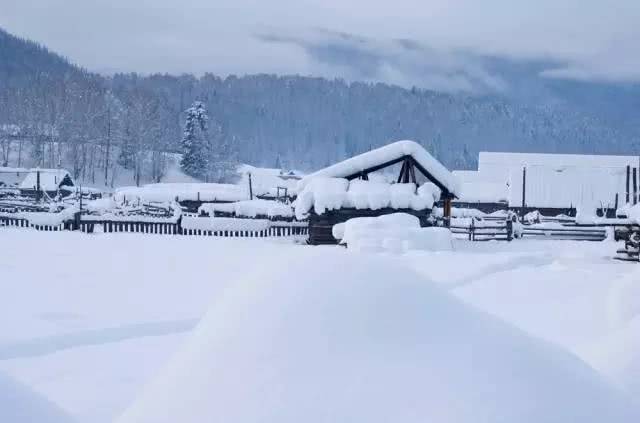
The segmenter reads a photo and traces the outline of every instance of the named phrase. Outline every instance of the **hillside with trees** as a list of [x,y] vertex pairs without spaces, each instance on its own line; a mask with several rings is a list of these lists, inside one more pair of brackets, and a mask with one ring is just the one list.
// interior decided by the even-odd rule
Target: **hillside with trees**
[[634,125],[621,127],[602,116],[569,106],[544,106],[496,95],[477,96],[445,93],[387,85],[297,76],[256,75],[219,77],[211,74],[192,76],[118,74],[108,77],[86,71],[33,42],[16,38],[0,30],[0,165],[17,166],[66,167],[81,181],[97,185],[112,185],[125,170],[130,185],[159,180],[166,171],[169,157],[186,152],[185,131],[188,127],[191,107],[200,103],[207,113],[206,148],[201,149],[199,159],[208,169],[191,173],[203,180],[225,180],[236,162],[311,170],[393,140],[415,139],[451,168],[473,168],[479,151],[626,153],[637,150],[640,130]]

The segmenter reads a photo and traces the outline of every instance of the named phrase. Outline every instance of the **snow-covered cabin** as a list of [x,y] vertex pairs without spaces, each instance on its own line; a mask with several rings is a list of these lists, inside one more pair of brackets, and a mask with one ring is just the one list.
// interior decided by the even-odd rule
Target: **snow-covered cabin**
[[554,212],[580,211],[589,214],[602,213],[608,210],[614,211],[620,204],[637,201],[640,178],[640,156],[630,156],[559,154],[508,153],[480,152],[478,173],[483,180],[492,181],[506,187],[506,200],[511,208],[520,207],[543,210]]
[[[296,217],[300,219],[309,218],[309,243],[314,244],[336,243],[332,235],[332,226],[355,217],[377,216],[398,212],[403,212],[418,216],[422,226],[427,226],[434,202],[444,200],[446,210],[450,210],[450,201],[460,194],[457,178],[417,143],[412,141],[398,141],[377,149],[364,153],[315,172],[301,179],[297,186],[298,196],[294,205]],[[393,183],[384,182],[386,178],[374,177],[377,173],[392,171],[396,167],[400,167],[398,176]]]
[[19,185],[20,192],[24,195],[38,195],[38,191],[46,193],[49,197],[56,197],[58,194],[67,195],[72,192],[75,185],[70,173],[64,169],[31,169]]

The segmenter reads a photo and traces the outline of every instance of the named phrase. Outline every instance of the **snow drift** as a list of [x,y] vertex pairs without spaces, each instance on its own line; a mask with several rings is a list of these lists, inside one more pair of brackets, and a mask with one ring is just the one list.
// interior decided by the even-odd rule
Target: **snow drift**
[[579,359],[549,344],[533,338],[499,320],[463,304],[413,272],[385,260],[335,250],[307,251],[284,267],[277,262],[251,276],[242,277],[217,299],[189,340],[164,371],[117,422],[122,423],[201,422],[272,423],[355,422],[495,422],[544,423],[637,422],[640,415],[630,402]]
[[72,423],[71,418],[66,416],[58,407],[39,395],[33,392],[28,388],[17,382],[7,376],[0,373],[0,421],[8,423]]

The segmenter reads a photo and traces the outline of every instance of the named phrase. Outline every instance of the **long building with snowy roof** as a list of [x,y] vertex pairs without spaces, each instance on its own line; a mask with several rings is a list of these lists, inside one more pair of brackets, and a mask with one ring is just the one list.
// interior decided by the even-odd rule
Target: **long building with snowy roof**
[[458,201],[472,207],[474,204],[495,205],[501,204],[510,208],[536,209],[560,212],[578,211],[591,214],[605,210],[614,210],[619,206],[628,202],[633,204],[638,201],[640,186],[640,156],[630,156],[515,153],[501,152],[480,152],[477,171],[458,171],[454,172],[461,181],[461,195]]

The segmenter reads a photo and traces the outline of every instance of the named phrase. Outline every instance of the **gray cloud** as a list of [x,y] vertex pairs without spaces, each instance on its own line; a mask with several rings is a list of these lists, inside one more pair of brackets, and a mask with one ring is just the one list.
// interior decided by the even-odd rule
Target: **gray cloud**
[[0,0],[0,26],[19,35],[34,39],[93,70],[109,70],[151,72],[212,72],[223,75],[263,72],[329,76],[380,81],[450,90],[505,90],[505,82],[491,72],[487,56],[524,61],[553,61],[561,65],[541,70],[546,77],[612,81],[640,81],[640,63],[637,42],[640,37],[640,3],[636,0],[538,0],[534,2],[503,0],[401,0],[381,3],[364,0],[270,0],[71,0]]
[[272,32],[259,34],[255,36],[264,42],[291,45],[301,48],[318,67],[331,70],[349,80],[384,81],[403,86],[414,86],[452,92],[461,91],[479,93],[501,91],[506,90],[506,84],[501,78],[491,75],[485,68],[482,58],[467,52],[449,50],[440,51],[425,45],[415,40],[401,39],[385,41],[372,39],[352,34],[324,29],[318,29],[301,33],[285,35]]

